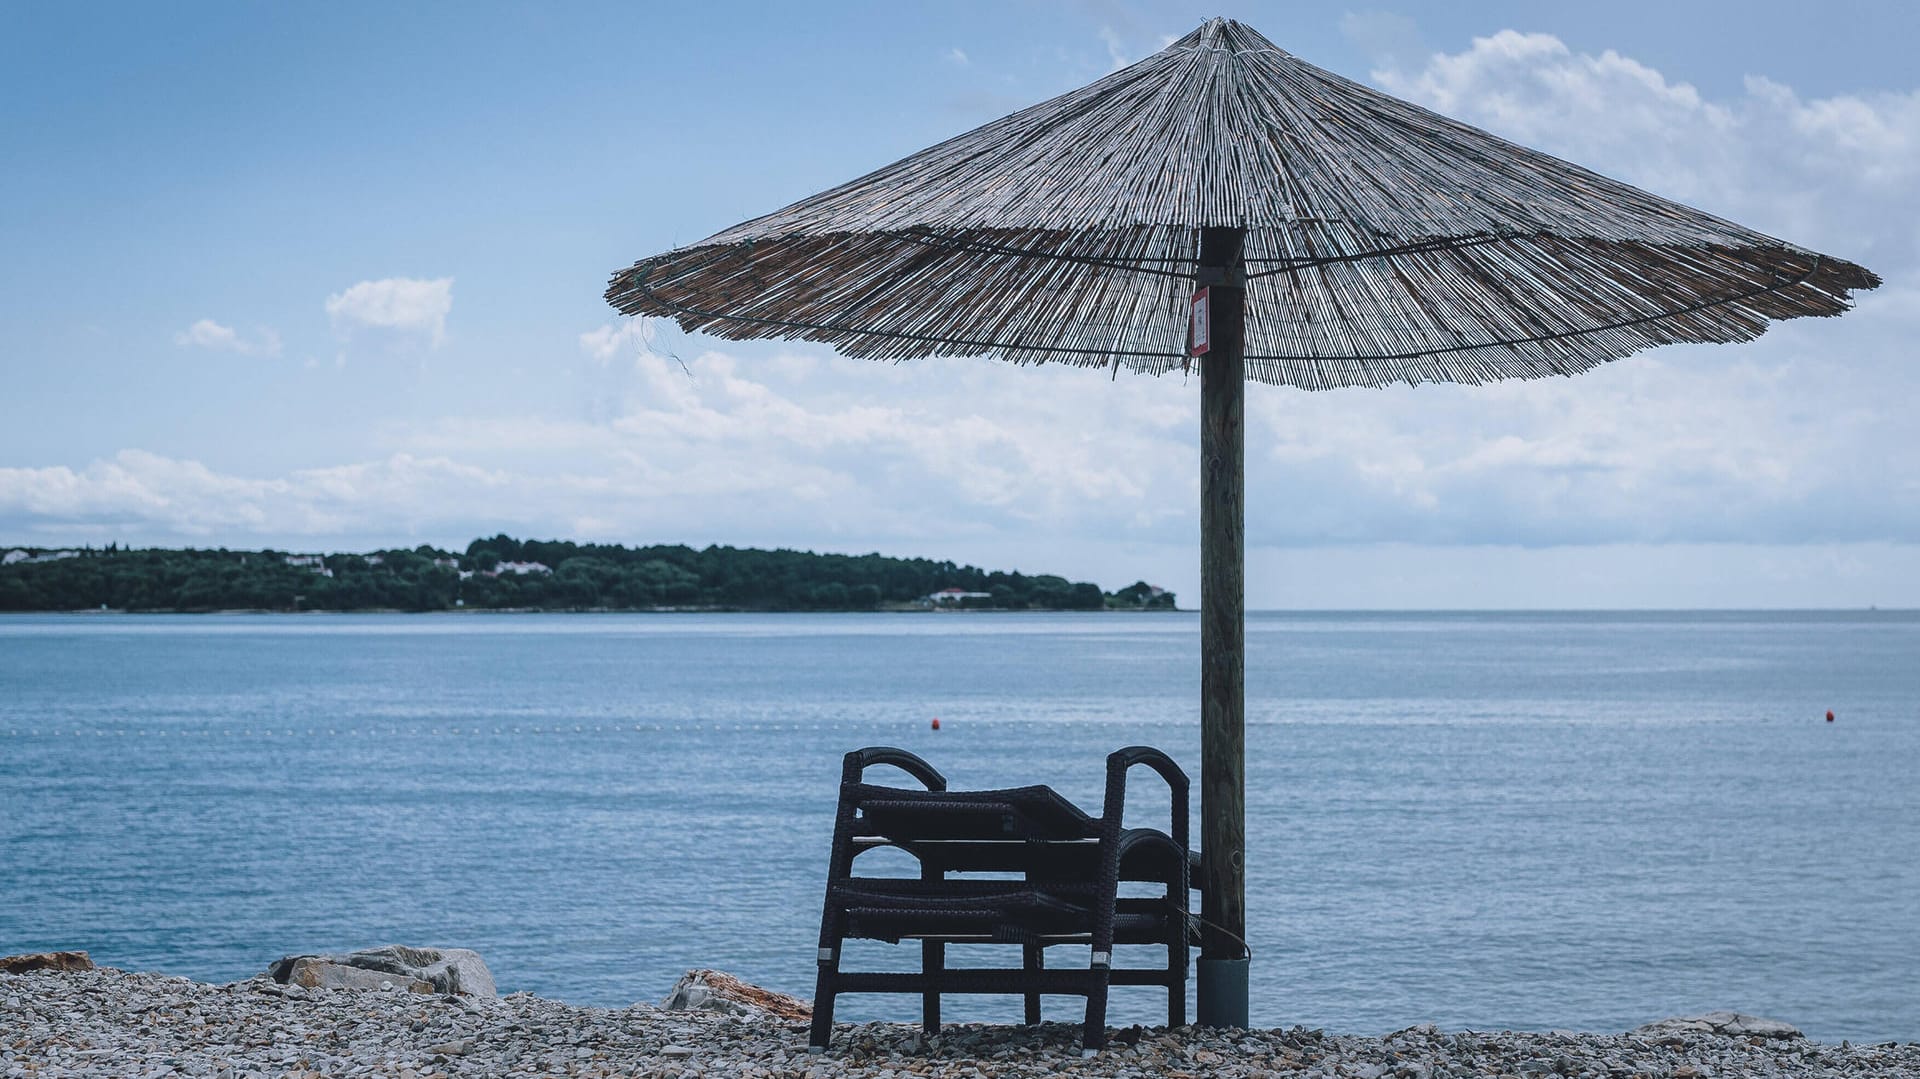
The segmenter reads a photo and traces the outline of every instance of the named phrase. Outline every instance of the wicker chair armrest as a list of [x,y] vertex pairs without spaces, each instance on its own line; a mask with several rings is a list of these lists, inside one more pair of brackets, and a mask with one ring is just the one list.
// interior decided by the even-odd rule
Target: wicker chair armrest
[[851,751],[844,757],[843,784],[856,784],[862,782],[865,770],[875,765],[890,765],[901,769],[923,784],[929,791],[943,791],[947,789],[947,779],[923,759],[907,750],[886,746],[874,746]]
[[1165,753],[1152,747],[1135,745],[1114,751],[1107,759],[1107,799],[1106,814],[1115,815],[1123,812],[1124,792],[1127,773],[1135,766],[1146,766],[1159,774],[1169,787],[1171,795],[1171,837],[1183,848],[1189,848],[1189,780],[1183,770]]

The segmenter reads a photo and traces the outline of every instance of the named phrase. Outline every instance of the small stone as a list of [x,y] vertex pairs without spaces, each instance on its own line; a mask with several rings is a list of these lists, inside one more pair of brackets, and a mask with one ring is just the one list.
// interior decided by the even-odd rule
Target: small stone
[[661,1049],[660,1055],[672,1059],[682,1059],[692,1056],[695,1051],[692,1047],[674,1044],[670,1044]]

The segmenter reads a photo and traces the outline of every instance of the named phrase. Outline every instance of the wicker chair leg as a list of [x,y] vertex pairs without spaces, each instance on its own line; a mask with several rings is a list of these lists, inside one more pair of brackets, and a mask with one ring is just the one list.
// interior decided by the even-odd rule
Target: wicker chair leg
[[1092,972],[1092,983],[1089,989],[1083,1039],[1083,1050],[1093,1052],[1104,1048],[1106,1032],[1105,1018],[1109,985],[1108,970],[1096,967]]
[[1186,938],[1188,915],[1178,891],[1186,886],[1181,884],[1170,888],[1169,905],[1175,911],[1173,937],[1167,944],[1169,981],[1168,990],[1168,1027],[1186,1026],[1186,982],[1190,968],[1188,944]]
[[1166,899],[1169,913],[1170,938],[1167,944],[1169,981],[1168,990],[1168,1027],[1179,1027],[1187,1024],[1186,987],[1190,966],[1189,929],[1192,922],[1189,907],[1191,891],[1188,875],[1182,867],[1168,883]]
[[[1045,969],[1045,951],[1042,945],[1035,943],[1023,944],[1023,969],[1030,972]],[[1033,1026],[1041,1022],[1041,1001],[1040,994],[1036,992],[1025,992],[1025,1023]]]
[[811,1050],[817,1052],[827,1049],[831,1037],[836,989],[835,980],[836,972],[823,964],[818,973],[816,992],[813,1004],[809,1045]]
[[[941,994],[936,990],[929,989],[923,992],[923,1027],[928,1035],[938,1035],[941,1025]],[[944,970],[944,942],[934,941],[922,941],[922,961],[923,973],[931,975]]]

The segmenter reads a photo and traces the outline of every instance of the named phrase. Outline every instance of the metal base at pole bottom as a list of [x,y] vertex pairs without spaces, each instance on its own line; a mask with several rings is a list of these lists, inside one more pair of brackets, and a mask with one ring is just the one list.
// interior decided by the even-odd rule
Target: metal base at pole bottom
[[1203,958],[1197,959],[1197,1022],[1202,1026],[1246,1029],[1249,1024],[1249,976],[1250,958],[1226,959]]

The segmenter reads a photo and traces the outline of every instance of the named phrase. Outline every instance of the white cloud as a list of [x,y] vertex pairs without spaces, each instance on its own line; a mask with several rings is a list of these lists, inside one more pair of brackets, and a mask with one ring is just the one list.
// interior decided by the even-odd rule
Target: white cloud
[[352,529],[407,530],[409,520],[430,519],[445,510],[449,499],[482,499],[502,482],[498,474],[440,459],[397,454],[376,462],[295,471],[283,477],[255,478],[219,472],[198,461],[177,459],[141,450],[126,450],[77,470],[68,467],[0,468],[0,527],[37,532],[36,522],[57,518],[76,536],[146,535],[178,541],[206,537],[237,543],[242,536],[326,536]]
[[238,336],[233,329],[208,319],[202,319],[174,337],[177,345],[238,351]]
[[584,353],[604,365],[623,353],[637,355],[651,346],[657,337],[653,320],[643,317],[636,317],[610,323],[579,335],[579,346]]
[[946,55],[947,60],[957,66],[964,67],[969,66],[970,60],[967,53],[958,47],[955,47],[950,49]]
[[[495,531],[629,542],[760,543],[952,558],[1000,568],[1063,573],[1117,587],[1139,577],[1174,587],[1189,606],[1197,601],[1191,528],[1176,541],[1142,542],[1119,533],[1093,545],[1075,530],[1008,529],[993,507],[969,504],[950,487],[924,484],[918,501],[818,462],[758,460],[758,470],[743,472],[722,461],[701,469],[679,460],[654,462],[615,432],[535,423],[509,440],[517,447],[538,447],[563,429],[581,445],[628,458],[626,466],[585,471],[483,468],[436,454],[391,453],[379,459],[270,477],[235,476],[194,462],[131,449],[81,468],[0,468],[0,528],[23,542],[211,543],[353,550],[424,541],[454,546]],[[1250,548],[1247,584],[1252,607],[1647,607],[1905,605],[1920,603],[1920,544],[1850,541],[1784,547],[1737,543],[1584,544],[1543,548],[1404,543]],[[839,533],[819,526],[803,536],[779,522],[756,533],[753,520],[807,506],[850,521]],[[510,424],[473,426],[455,433],[454,442],[517,433]],[[888,506],[861,501],[875,493],[900,501]]]
[[1099,31],[1099,36],[1108,53],[1108,58],[1113,70],[1118,70],[1128,65],[1131,60],[1119,33],[1110,25],[1103,25]]
[[1841,371],[1805,346],[1823,326],[1762,348],[1681,350],[1624,361],[1572,380],[1308,395],[1249,394],[1249,529],[1254,541],[1281,546],[1398,541],[1434,544],[1521,543],[1534,546],[1593,543],[1902,541],[1920,535],[1920,484],[1898,472],[1860,467],[1861,463],[1914,452],[1901,403],[1915,399],[1911,377],[1881,384],[1880,371]]
[[1445,114],[1792,241],[1862,261],[1884,272],[1915,264],[1915,234],[1887,228],[1889,221],[1914,221],[1920,173],[1920,91],[1882,92],[1807,99],[1782,82],[1749,76],[1743,93],[1728,100],[1710,100],[1695,87],[1609,49],[1597,55],[1575,52],[1553,35],[1503,30],[1456,54],[1434,55],[1416,69],[1389,67],[1372,74],[1384,88]]
[[444,340],[446,319],[451,307],[453,278],[433,279],[393,278],[363,281],[327,298],[325,308],[337,329],[374,328],[428,335],[436,347]]
[[280,355],[282,344],[279,335],[271,328],[259,327],[251,338],[244,336],[233,328],[209,319],[201,319],[174,336],[175,343],[180,346],[232,352],[243,355],[271,357]]
[[[67,542],[98,540],[372,546],[417,536],[450,544],[499,530],[606,540],[713,542],[890,551],[1093,576],[1111,587],[1141,576],[1191,595],[1197,507],[1196,384],[1175,377],[1107,379],[1086,371],[951,359],[888,366],[834,356],[705,352],[686,364],[647,354],[625,368],[629,392],[610,420],[525,416],[451,418],[388,432],[376,457],[260,478],[132,449],[81,468],[0,469],[0,532]],[[1906,566],[1920,525],[1920,480],[1862,470],[1857,463],[1900,434],[1847,384],[1823,393],[1817,362],[1756,360],[1736,350],[1697,349],[1630,360],[1576,380],[1315,393],[1253,387],[1248,397],[1248,540],[1272,575],[1251,581],[1256,603],[1393,605],[1383,582],[1425,565],[1448,575],[1395,594],[1426,598],[1510,566],[1504,586],[1472,594],[1511,603],[1525,587],[1564,603],[1614,603],[1616,594],[1566,570],[1591,556],[1599,574],[1711,564],[1711,553],[1663,559],[1645,552],[1675,543],[1698,552],[1738,548],[1725,564],[1757,570],[1782,560],[1777,543],[1812,552],[1877,551],[1869,566]],[[1766,585],[1795,602],[1815,602],[1825,561],[1799,581]],[[1300,568],[1328,564],[1371,569],[1346,586]],[[1839,582],[1868,602],[1893,602],[1871,575]],[[1735,602],[1737,580],[1723,574],[1718,591],[1672,592]],[[1638,584],[1640,600],[1674,582],[1657,574]],[[1518,556],[1515,547],[1586,554]],[[1912,324],[1905,302],[1885,314]]]
[[918,554],[931,542],[1093,526],[1116,532],[1162,526],[1192,513],[1191,399],[1175,384],[1138,378],[1113,383],[1084,372],[943,361],[893,367],[835,357],[754,361],[712,351],[680,363],[648,354],[631,367],[628,399],[609,421],[511,416],[445,419],[414,430],[390,430],[380,459],[257,479],[145,451],[129,450],[85,467],[0,470],[0,533],[72,528],[77,535],[168,537],[378,533],[385,522],[462,534],[515,526],[557,535],[588,519],[600,535],[779,544],[833,540]]
[[710,351],[681,365],[657,356],[642,356],[635,368],[640,380],[622,415],[607,425],[622,448],[661,474],[746,496],[739,513],[764,525],[786,518],[786,527],[816,528],[823,508],[792,502],[789,492],[839,491],[846,497],[831,510],[835,527],[895,530],[918,536],[945,529],[976,530],[1017,522],[1057,525],[1098,517],[1117,523],[1137,519],[1144,510],[1187,502],[1185,475],[1163,468],[1164,457],[1179,453],[1186,432],[1166,415],[1185,416],[1191,409],[1165,397],[1179,388],[1142,379],[1116,385],[1080,371],[1049,369],[1020,370],[970,361],[925,361],[897,369],[833,356],[802,365],[780,356],[752,362]]

